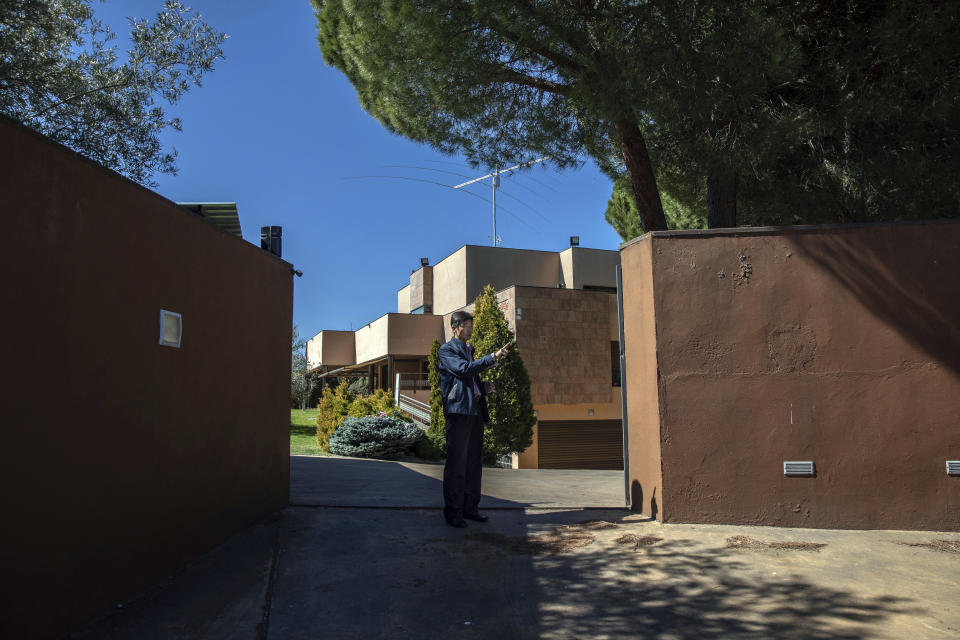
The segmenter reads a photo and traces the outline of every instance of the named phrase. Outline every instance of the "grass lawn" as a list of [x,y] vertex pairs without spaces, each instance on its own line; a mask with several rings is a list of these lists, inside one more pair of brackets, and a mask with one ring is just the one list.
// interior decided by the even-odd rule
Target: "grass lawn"
[[326,455],[320,449],[316,441],[316,429],[317,409],[300,410],[291,409],[290,428],[290,453],[296,455],[304,454],[315,455]]

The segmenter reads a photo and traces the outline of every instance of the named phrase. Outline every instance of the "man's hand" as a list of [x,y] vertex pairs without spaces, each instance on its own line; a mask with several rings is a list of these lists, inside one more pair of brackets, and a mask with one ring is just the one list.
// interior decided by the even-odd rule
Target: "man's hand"
[[508,354],[509,346],[510,348],[510,343],[508,343],[503,346],[496,352],[494,354],[494,359],[499,362],[502,359]]

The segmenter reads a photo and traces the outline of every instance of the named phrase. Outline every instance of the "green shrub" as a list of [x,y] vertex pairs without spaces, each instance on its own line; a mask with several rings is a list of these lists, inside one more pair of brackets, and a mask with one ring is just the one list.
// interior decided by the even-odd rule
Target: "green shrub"
[[318,411],[316,437],[318,445],[323,452],[329,452],[329,439],[349,413],[349,408],[356,398],[355,394],[349,390],[349,384],[345,379],[335,389],[325,388],[318,405]]
[[383,415],[406,422],[412,421],[395,406],[391,393],[384,390],[378,390],[369,395],[360,395],[354,392],[349,380],[342,380],[335,390],[325,389],[318,406],[317,431],[317,443],[324,452],[329,452],[329,439],[346,418]]
[[387,458],[396,457],[410,451],[424,436],[422,431],[413,424],[384,415],[346,418],[329,439],[329,449],[331,453],[345,456],[371,458]]
[[392,393],[378,388],[373,394],[367,395],[359,395],[354,398],[348,409],[348,415],[351,417],[361,417],[365,416],[383,414],[408,422],[412,421],[395,405]]
[[[490,420],[484,430],[484,460],[491,463],[512,452],[522,452],[533,443],[533,428],[537,420],[531,400],[530,379],[516,346],[512,343],[507,357],[502,364],[481,374],[482,380],[495,382],[496,391],[487,398]],[[475,358],[480,358],[499,349],[503,345],[511,342],[514,337],[510,330],[506,319],[499,307],[495,290],[488,284],[475,301],[474,328],[471,341],[475,349]]]
[[414,448],[414,454],[419,458],[426,460],[437,460],[445,458],[446,454],[446,448],[445,437],[440,440],[435,439],[431,433],[427,431],[422,439],[417,442]]
[[440,341],[435,339],[428,360],[428,379],[431,389],[429,398],[430,412],[430,423],[427,434],[432,444],[439,452],[439,457],[446,457],[445,419],[443,410],[439,364],[439,353]]

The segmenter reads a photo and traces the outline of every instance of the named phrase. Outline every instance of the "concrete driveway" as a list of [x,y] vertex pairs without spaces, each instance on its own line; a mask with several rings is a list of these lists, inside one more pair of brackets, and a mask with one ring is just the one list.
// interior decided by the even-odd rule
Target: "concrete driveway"
[[527,472],[484,470],[484,502],[492,521],[459,530],[445,526],[440,510],[440,467],[435,465],[329,458],[291,457],[291,507],[242,532],[157,587],[69,637],[125,639],[193,638],[263,640],[330,638],[804,638],[960,638],[960,533],[823,530],[660,524],[616,507],[623,502],[622,477],[616,472]]
[[[356,458],[291,456],[291,504],[298,506],[333,507],[382,507],[434,509],[442,507],[442,465],[417,462],[366,460]],[[494,468],[483,468],[481,509],[570,508],[605,509],[624,509],[626,502],[622,471],[519,470]]]

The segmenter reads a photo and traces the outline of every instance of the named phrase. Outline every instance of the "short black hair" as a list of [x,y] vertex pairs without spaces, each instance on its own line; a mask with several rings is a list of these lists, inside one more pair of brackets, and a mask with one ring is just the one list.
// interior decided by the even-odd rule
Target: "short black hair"
[[450,322],[452,328],[457,328],[464,322],[473,320],[473,316],[469,313],[465,311],[456,311],[451,315]]

